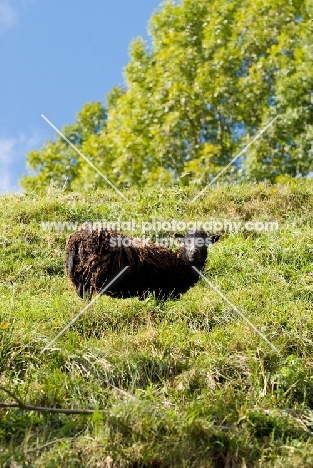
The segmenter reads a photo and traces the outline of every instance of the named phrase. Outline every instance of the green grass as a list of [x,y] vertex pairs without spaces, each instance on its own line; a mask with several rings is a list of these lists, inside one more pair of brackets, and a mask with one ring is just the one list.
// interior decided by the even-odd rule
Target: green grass
[[[313,467],[313,318],[312,314],[313,270],[313,182],[294,182],[278,186],[260,184],[211,188],[195,204],[190,201],[196,192],[191,189],[173,188],[126,192],[131,202],[127,205],[111,189],[94,193],[67,194],[52,188],[46,195],[8,195],[1,198],[0,265],[0,384],[19,395],[22,400],[33,405],[99,409],[91,416],[79,415],[43,414],[15,409],[0,409],[0,465],[6,467],[215,467]],[[101,298],[42,355],[42,350],[85,305],[74,292],[64,274],[66,233],[44,231],[39,224],[44,221],[84,221],[130,219],[149,221],[153,216],[160,220],[178,219],[184,221],[219,219],[278,221],[279,231],[226,233],[210,251],[204,273],[213,284],[253,322],[279,350],[278,355],[203,279],[177,301],[160,302],[151,297],[147,301]],[[8,395],[0,390],[0,401],[12,401]],[[139,230],[132,235],[141,236]],[[152,236],[166,232],[153,232]]]

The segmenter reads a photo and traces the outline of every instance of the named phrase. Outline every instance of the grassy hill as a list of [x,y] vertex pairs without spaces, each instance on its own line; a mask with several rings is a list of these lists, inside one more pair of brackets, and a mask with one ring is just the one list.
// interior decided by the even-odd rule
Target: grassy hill
[[[26,403],[40,406],[96,409],[93,415],[70,415],[30,412],[15,408],[0,408],[0,465],[7,467],[215,467],[313,467],[313,308],[312,303],[313,281],[313,182],[295,182],[274,186],[262,184],[211,188],[194,203],[190,202],[196,192],[178,188],[126,192],[131,202],[127,203],[111,190],[77,194],[63,192],[52,188],[44,195],[10,195],[1,197],[0,240],[0,385],[10,390]],[[64,274],[65,240],[69,233],[43,230],[42,222],[71,222],[128,220],[149,221],[153,217],[160,220],[193,221],[219,219],[278,223],[278,229],[271,231],[244,230],[232,233],[226,228],[221,240],[211,248],[203,274],[255,325],[279,351],[278,354],[203,279],[178,301],[159,302],[150,296],[148,300],[99,298],[46,352],[40,352],[86,304],[75,293]],[[14,399],[0,389],[0,402],[10,402]],[[149,234],[153,236],[168,234],[162,229]],[[129,234],[141,237],[140,229]]]

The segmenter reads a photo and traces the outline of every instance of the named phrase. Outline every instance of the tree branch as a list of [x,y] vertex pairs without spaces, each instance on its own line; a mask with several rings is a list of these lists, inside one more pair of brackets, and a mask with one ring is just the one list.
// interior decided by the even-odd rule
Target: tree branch
[[[62,408],[42,407],[23,403],[14,393],[0,385],[0,389],[12,397],[16,401],[11,403],[0,402],[0,408],[20,408],[21,410],[42,412],[51,413],[76,414],[93,414],[95,411],[95,409],[82,409]],[[104,412],[106,410],[99,410],[100,412]]]

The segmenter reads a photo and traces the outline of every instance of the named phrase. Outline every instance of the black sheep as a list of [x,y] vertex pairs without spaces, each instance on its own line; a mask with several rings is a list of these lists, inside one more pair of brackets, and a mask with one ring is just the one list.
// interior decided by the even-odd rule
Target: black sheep
[[190,232],[185,237],[176,234],[182,245],[176,252],[166,247],[132,238],[108,229],[100,230],[80,230],[69,236],[66,248],[66,273],[80,297],[89,296],[93,293],[98,293],[127,266],[126,271],[103,293],[114,297],[121,298],[138,297],[143,300],[150,291],[159,299],[178,298],[198,281],[200,276],[192,266],[201,271],[206,260],[208,246],[216,242],[220,236],[208,237],[204,230],[198,230]]

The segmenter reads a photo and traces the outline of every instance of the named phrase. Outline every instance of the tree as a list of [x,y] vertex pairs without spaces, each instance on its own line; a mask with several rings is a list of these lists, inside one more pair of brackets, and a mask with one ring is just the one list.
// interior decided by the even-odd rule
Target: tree
[[[229,0],[182,0],[181,5],[168,0],[150,20],[151,48],[139,37],[130,46],[130,60],[125,69],[126,89],[114,88],[108,96],[108,115],[99,128],[89,127],[86,136],[76,142],[82,150],[117,186],[153,184],[171,184],[176,181],[206,183],[216,175],[272,117],[281,115],[273,125],[228,172],[227,178],[234,180],[276,180],[282,174],[305,176],[312,170],[313,164],[311,145],[313,129],[311,124],[313,115],[313,75],[311,42],[312,34],[308,20],[312,14],[311,0]],[[96,186],[101,182],[84,161],[73,155],[71,149],[59,140],[55,143],[49,142],[38,152],[31,152],[28,159],[31,168],[39,173],[34,177],[24,177],[23,184],[26,188],[49,183],[49,178],[58,178],[63,166],[67,168],[72,187],[85,185]],[[74,126],[80,136],[82,122],[78,119]]]
[[[21,185],[27,190],[39,189],[48,185],[52,182],[60,186],[67,185],[71,190],[79,187],[82,181],[91,179],[89,167],[74,149],[58,134],[55,142],[50,140],[38,151],[33,149],[27,156],[27,163],[28,169],[34,173],[28,176],[22,176]],[[101,145],[102,140],[101,133],[105,128],[107,115],[103,105],[99,102],[85,104],[77,116],[77,121],[72,125],[68,125],[62,128],[62,132],[70,142],[87,154],[91,154],[91,159],[95,159],[95,155],[99,159],[98,163],[102,168],[103,162],[104,143]],[[97,179],[97,174],[92,171],[92,177]]]

